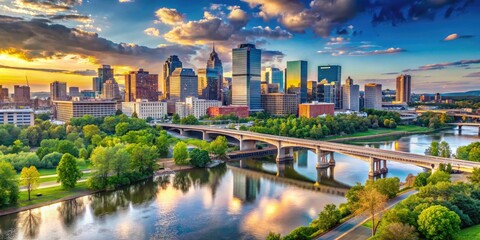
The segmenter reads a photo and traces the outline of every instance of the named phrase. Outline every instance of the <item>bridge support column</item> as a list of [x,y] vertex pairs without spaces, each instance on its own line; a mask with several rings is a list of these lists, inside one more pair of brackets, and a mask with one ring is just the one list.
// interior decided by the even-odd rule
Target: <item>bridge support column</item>
[[293,160],[293,147],[284,148],[280,147],[278,147],[278,151],[276,159],[277,162],[284,162]]
[[202,131],[202,135],[203,139],[204,140],[209,142],[213,140],[209,137],[209,135],[206,131]]
[[383,165],[381,169],[381,172],[384,173],[388,173],[387,161],[385,160],[380,160],[382,161],[382,165]]
[[331,166],[330,166],[329,170],[330,170],[329,174],[329,178],[333,180],[334,178],[334,170],[335,166],[333,165]]
[[280,177],[284,177],[285,175],[285,164],[283,163],[281,163],[277,161],[277,172],[276,176]]
[[328,168],[317,168],[317,178],[316,183],[320,184],[321,182],[322,184],[322,179],[327,179],[328,177]]
[[381,174],[380,167],[380,162],[381,160],[371,157],[370,158],[370,164],[369,173],[369,177],[375,177]]
[[241,151],[246,150],[252,150],[256,149],[256,141],[250,140],[244,140],[246,141],[241,140],[240,143],[240,149]]
[[327,160],[326,153],[321,151],[320,148],[317,147],[316,150],[317,160],[316,167],[317,169],[322,168],[322,169],[325,168],[325,169],[329,167],[329,162]]
[[183,129],[179,129],[180,133],[181,136],[185,136],[185,131]]
[[334,152],[330,152],[330,153],[329,165],[332,169],[334,165],[335,166]]

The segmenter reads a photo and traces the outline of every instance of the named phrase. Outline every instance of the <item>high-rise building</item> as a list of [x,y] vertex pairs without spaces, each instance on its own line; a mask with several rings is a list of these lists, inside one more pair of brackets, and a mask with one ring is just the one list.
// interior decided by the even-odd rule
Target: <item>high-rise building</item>
[[182,63],[179,58],[175,55],[171,55],[165,62],[163,66],[163,78],[162,89],[163,97],[166,99],[170,99],[170,77],[175,69],[180,68],[182,68]]
[[355,85],[354,86],[353,81],[354,80],[349,77],[346,79],[346,83],[342,86],[342,99],[343,109],[346,110],[354,111],[358,111],[360,110],[359,105],[359,85]]
[[[215,46],[213,44],[213,48],[208,60],[207,61],[207,73],[209,72],[209,68],[211,73],[216,72],[217,76],[216,81],[212,81],[212,84],[215,83],[216,87],[212,85],[213,86],[209,87],[210,90],[212,94],[209,95],[209,98],[204,98],[207,99],[215,99],[213,98],[214,96],[216,100],[222,100],[222,96],[221,91],[222,93],[223,77],[223,68],[222,63],[218,55],[215,50]],[[216,95],[212,93],[216,91]]]
[[176,68],[173,72],[171,76],[169,77],[170,81],[170,94],[169,96],[171,100],[180,101],[185,101],[186,97],[198,97],[198,78],[193,69],[187,68]]
[[239,47],[232,50],[233,59],[232,68],[232,105],[247,105],[250,109],[250,111],[261,111],[261,101],[260,97],[261,87],[261,50],[255,48],[255,44],[240,44]]
[[298,110],[299,97],[298,94],[273,93],[272,93],[268,94],[261,94],[261,100],[262,108],[268,113],[272,115],[282,116],[286,115],[297,114]]
[[109,79],[103,84],[102,97],[103,99],[112,100],[117,100],[121,99],[118,83],[112,78],[113,79]]
[[309,80],[307,83],[307,102],[317,101],[317,86],[318,85],[317,81],[315,81]]
[[366,84],[365,85],[364,106],[365,109],[369,109],[382,110],[382,85],[380,84],[372,83],[368,83]]
[[222,102],[217,100],[213,100],[199,99],[196,97],[186,97],[185,102],[176,102],[175,106],[176,112],[181,118],[183,118],[189,115],[192,115],[197,118],[207,115],[207,110],[211,107],[218,107],[222,106]]
[[102,67],[98,68],[98,77],[94,77],[93,80],[93,90],[98,93],[96,94],[101,94],[103,89],[103,85],[107,80],[115,78],[114,77],[114,69],[109,65],[102,65]]
[[0,102],[5,102],[9,99],[9,95],[8,88],[3,88],[2,84],[1,86],[0,84]]
[[69,90],[68,95],[71,97],[78,97],[80,96],[80,92],[79,87],[69,87]]
[[55,81],[50,84],[50,99],[53,101],[57,100],[61,101],[68,100],[67,91],[67,83],[65,82]]
[[300,103],[304,103],[307,102],[307,89],[308,67],[308,61],[298,60],[300,61],[287,61],[287,77],[285,83],[286,93],[291,94],[295,94],[299,95]]
[[[323,98],[324,102],[329,103],[334,103],[336,107],[339,97],[336,95],[342,92],[337,89],[341,87],[336,83],[335,82],[327,83],[324,82],[320,85],[323,85]],[[317,100],[321,100],[320,98]]]
[[318,82],[325,80],[329,83],[334,83],[337,85],[336,90],[335,96],[336,98],[333,103],[335,103],[335,108],[337,109],[341,109],[342,105],[341,100],[342,102],[341,93],[341,66],[337,65],[325,65],[323,66],[318,66],[318,74],[317,78]]
[[269,67],[265,69],[264,76],[264,81],[265,81],[270,84],[278,84],[279,86],[279,91],[280,93],[284,93],[284,87],[285,89],[284,82],[284,75],[283,71],[282,71],[277,68]]
[[220,88],[219,81],[219,75],[216,69],[212,68],[200,68],[202,69],[198,69],[198,96],[202,99],[217,100],[221,99],[221,96],[219,96],[221,92],[219,86]]
[[396,101],[399,102],[403,102],[407,103],[411,101],[411,76],[409,75],[405,75],[401,74],[403,75],[398,76],[396,80]]
[[30,87],[28,86],[24,86],[14,85],[14,90],[13,99],[16,105],[30,105]]
[[150,101],[158,101],[158,74],[151,74],[147,71],[142,70],[144,69],[140,69],[137,71],[132,71],[125,75],[125,102],[135,101],[138,99],[144,99]]

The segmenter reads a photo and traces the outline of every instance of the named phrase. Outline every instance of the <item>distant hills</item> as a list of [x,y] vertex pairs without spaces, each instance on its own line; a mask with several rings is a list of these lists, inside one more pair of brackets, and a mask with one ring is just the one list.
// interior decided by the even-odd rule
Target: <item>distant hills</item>
[[440,94],[443,96],[451,97],[460,96],[480,96],[480,90],[472,90],[474,91],[460,92],[446,93]]

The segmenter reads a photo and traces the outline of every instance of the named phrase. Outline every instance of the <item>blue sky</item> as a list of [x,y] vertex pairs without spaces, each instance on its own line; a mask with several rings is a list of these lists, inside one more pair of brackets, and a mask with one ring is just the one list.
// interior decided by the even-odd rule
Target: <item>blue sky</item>
[[480,2],[467,0],[328,0],[254,0],[228,1],[116,0],[0,0],[0,85],[13,85],[28,75],[36,89],[45,91],[48,81],[63,80],[87,90],[91,86],[91,78],[99,64],[112,64],[118,74],[141,67],[161,75],[161,64],[169,54],[178,54],[186,66],[196,68],[204,67],[211,45],[215,43],[228,75],[231,68],[231,48],[242,42],[253,42],[264,51],[262,67],[276,66],[283,68],[288,60],[307,60],[309,64],[309,79],[317,79],[316,65],[339,64],[343,69],[342,78],[352,77],[361,87],[368,82],[382,83],[385,88],[393,88],[395,76],[405,72],[412,75],[414,92],[443,92],[466,91],[480,88]]

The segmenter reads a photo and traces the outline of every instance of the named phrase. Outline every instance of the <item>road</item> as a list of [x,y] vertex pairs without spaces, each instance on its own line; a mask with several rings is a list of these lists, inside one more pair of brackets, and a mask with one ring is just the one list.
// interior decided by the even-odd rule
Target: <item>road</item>
[[[331,240],[342,239],[345,237],[351,239],[351,236],[346,236],[354,230],[370,219],[369,215],[362,214],[354,217],[348,220],[342,224],[316,239],[327,240]],[[418,192],[415,190],[411,190],[396,197],[388,202],[385,210],[384,211],[389,209],[411,195]],[[357,238],[352,238],[355,239]]]

